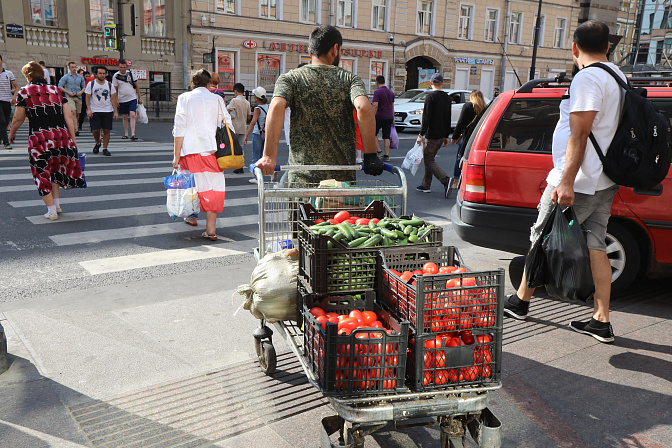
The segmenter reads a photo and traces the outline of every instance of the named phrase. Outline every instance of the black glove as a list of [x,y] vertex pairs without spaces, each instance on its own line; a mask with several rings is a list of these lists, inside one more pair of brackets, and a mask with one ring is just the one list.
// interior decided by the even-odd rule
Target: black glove
[[381,175],[384,170],[384,165],[382,161],[378,157],[376,153],[364,153],[364,163],[363,169],[366,174],[377,176]]

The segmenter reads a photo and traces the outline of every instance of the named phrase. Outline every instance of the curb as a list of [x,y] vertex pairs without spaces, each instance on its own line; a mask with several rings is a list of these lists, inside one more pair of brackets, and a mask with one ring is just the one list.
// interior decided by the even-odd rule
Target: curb
[[8,369],[7,354],[7,340],[5,334],[4,329],[0,323],[0,374],[4,373]]

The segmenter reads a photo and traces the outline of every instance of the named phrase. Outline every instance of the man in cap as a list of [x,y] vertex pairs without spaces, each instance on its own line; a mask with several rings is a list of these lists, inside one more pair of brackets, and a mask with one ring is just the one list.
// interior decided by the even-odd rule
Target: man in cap
[[421,185],[416,188],[419,192],[429,193],[433,175],[444,185],[444,196],[448,197],[450,179],[443,169],[436,163],[435,156],[440,148],[447,145],[449,141],[448,137],[451,132],[451,97],[442,90],[443,82],[443,76],[436,72],[430,79],[432,90],[425,99],[421,130],[416,142],[422,144],[424,135],[423,154],[425,173]]

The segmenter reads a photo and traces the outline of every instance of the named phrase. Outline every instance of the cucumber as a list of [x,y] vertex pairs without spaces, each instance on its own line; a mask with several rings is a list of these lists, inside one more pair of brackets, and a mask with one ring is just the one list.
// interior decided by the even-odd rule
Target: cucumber
[[408,241],[412,243],[416,242],[418,239],[418,238],[417,234],[412,234],[408,236]]
[[381,230],[381,234],[388,238],[393,239],[397,239],[398,237],[396,231],[385,229],[387,228],[382,228]]
[[403,231],[405,235],[410,235],[414,227],[410,225],[407,225],[404,229]]
[[373,234],[360,246],[358,247],[371,247],[379,245],[383,241],[383,237],[381,235],[377,234]]
[[383,239],[383,244],[386,246],[388,246],[392,245],[392,241],[386,236],[384,236]]
[[343,222],[339,225],[342,226],[342,229],[346,229],[347,233],[349,233],[350,237],[350,238],[354,239],[357,238],[357,234],[354,229],[350,224],[346,222]]
[[423,233],[418,235],[418,240],[422,241],[420,240],[424,239],[427,235],[428,236],[432,228],[434,228],[434,225],[430,225],[423,229]]
[[344,237],[344,235],[340,230],[333,235],[333,239],[337,241],[341,241]]
[[364,237],[360,237],[349,242],[347,246],[350,248],[358,247],[366,241],[367,241],[369,237],[367,236],[362,236]]
[[400,221],[400,223],[406,226],[406,225],[410,225],[416,227],[417,227],[421,226],[425,224],[424,220],[418,218],[414,216],[410,219]]

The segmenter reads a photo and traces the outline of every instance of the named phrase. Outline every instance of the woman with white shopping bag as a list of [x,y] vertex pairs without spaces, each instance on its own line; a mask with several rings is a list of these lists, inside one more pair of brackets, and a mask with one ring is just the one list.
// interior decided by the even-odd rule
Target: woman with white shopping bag
[[[192,76],[193,90],[182,94],[178,97],[173,130],[174,140],[174,149],[173,168],[186,170],[193,174],[200,203],[201,211],[206,212],[206,231],[202,233],[202,237],[213,241],[217,240],[216,229],[217,213],[222,213],[225,197],[225,180],[223,172],[219,167],[215,155],[217,147],[215,135],[218,126],[224,121],[232,129],[231,118],[221,97],[210,92],[207,88],[210,81],[210,73],[202,68]],[[186,224],[197,226],[196,216],[185,218]]]

